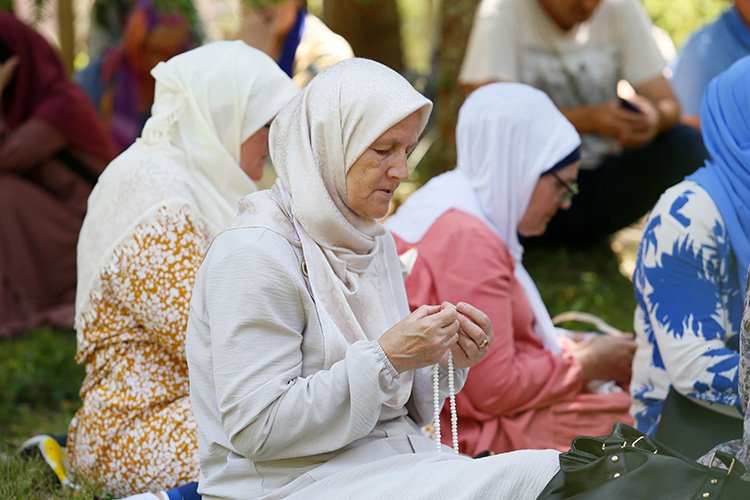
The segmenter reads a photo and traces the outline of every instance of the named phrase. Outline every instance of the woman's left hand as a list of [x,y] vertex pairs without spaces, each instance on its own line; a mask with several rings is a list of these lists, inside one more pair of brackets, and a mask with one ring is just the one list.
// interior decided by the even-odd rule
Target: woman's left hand
[[[459,323],[459,333],[457,342],[450,348],[453,355],[454,367],[458,369],[471,367],[477,364],[487,353],[494,336],[490,319],[484,312],[465,302],[459,302],[456,307]],[[445,365],[446,358],[440,363]]]

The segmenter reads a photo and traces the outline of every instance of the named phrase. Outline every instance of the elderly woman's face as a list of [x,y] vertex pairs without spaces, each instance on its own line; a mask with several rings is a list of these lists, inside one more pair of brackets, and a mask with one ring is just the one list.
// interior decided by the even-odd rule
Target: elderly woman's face
[[517,228],[518,232],[525,237],[539,236],[545,232],[549,222],[559,209],[567,210],[571,205],[571,200],[566,195],[569,191],[569,186],[576,181],[580,162],[575,162],[555,171],[556,177],[550,173],[540,176],[528,206]]
[[407,157],[416,145],[421,127],[420,112],[415,112],[389,129],[374,141],[356,161],[349,170],[346,180],[347,196],[347,205],[362,218],[381,218],[388,212],[390,201],[396,189],[408,176]]

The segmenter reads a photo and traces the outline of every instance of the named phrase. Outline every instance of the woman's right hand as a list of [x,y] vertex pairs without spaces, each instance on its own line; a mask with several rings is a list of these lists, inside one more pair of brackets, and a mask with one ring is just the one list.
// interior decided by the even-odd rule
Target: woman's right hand
[[567,348],[568,352],[581,364],[584,382],[595,380],[614,380],[621,384],[626,384],[630,381],[632,360],[637,346],[633,340],[625,337],[605,336],[599,336],[594,338],[580,341]]
[[447,350],[457,342],[460,324],[455,306],[447,302],[437,306],[422,305],[383,334],[378,341],[394,368],[400,373],[409,370],[413,370],[438,363]]

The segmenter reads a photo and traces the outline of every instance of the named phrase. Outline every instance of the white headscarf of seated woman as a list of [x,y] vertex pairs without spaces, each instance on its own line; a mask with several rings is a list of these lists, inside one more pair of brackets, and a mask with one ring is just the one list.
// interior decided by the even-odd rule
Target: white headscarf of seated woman
[[[321,323],[325,345],[325,370],[344,357],[348,345],[359,340],[374,340],[410,313],[393,238],[377,220],[360,216],[347,205],[347,173],[354,163],[378,137],[413,113],[420,113],[420,133],[426,124],[433,105],[396,72],[374,61],[355,58],[338,63],[319,75],[278,114],[271,127],[270,138],[271,156],[278,178],[271,190],[253,194],[243,200],[243,213],[234,225],[246,227],[266,227],[284,235],[284,224],[275,218],[279,206],[291,221],[301,244],[317,313]],[[403,406],[410,396],[413,379],[413,371],[401,373],[398,395],[387,405],[396,408]]]
[[102,266],[110,261],[113,249],[132,233],[139,222],[167,203],[186,201],[196,208],[211,233],[216,234],[236,215],[240,197],[256,190],[256,186],[240,166],[242,144],[271,120],[299,90],[268,56],[240,41],[220,41],[197,48],[160,63],[151,71],[156,81],[154,105],[141,137],[106,168],[89,198],[87,215],[79,238],[78,251],[78,284],[76,309],[78,317],[85,309]]
[[485,222],[507,246],[515,262],[515,276],[523,286],[535,316],[535,331],[549,351],[559,352],[554,325],[535,285],[522,263],[523,249],[518,236],[518,225],[527,209],[540,176],[580,146],[580,136],[545,93],[521,83],[494,83],[482,87],[472,93],[460,109],[457,127],[457,165],[454,170],[436,177],[409,197],[398,211],[386,221],[387,228],[409,243],[419,242],[431,226],[445,212],[456,209],[472,214]]

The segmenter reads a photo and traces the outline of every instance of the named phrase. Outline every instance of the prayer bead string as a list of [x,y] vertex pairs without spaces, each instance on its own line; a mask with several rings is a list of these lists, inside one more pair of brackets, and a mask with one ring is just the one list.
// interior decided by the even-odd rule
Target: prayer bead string
[[[448,351],[448,376],[449,402],[451,421],[451,425],[452,447],[455,453],[459,453],[457,416],[455,398],[455,373],[452,353]],[[435,364],[432,372],[433,380],[433,407],[434,413],[433,417],[434,435],[435,443],[437,452],[442,452],[440,415],[442,404],[439,388],[439,365]]]

